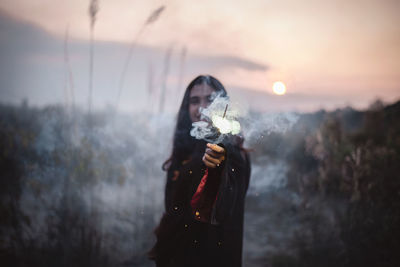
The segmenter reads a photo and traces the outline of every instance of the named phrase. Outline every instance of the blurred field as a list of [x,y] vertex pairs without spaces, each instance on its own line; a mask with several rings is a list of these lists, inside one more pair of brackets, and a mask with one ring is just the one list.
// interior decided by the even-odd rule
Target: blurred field
[[[164,174],[161,170],[161,164],[169,156],[174,117],[149,114],[123,115],[111,110],[89,114],[79,110],[71,111],[59,106],[35,108],[24,103],[19,106],[0,105],[0,266],[152,266],[144,254],[154,242],[152,231],[163,212]],[[279,133],[272,131],[261,132],[257,138],[249,138],[246,143],[252,151],[252,178],[246,202],[244,254],[244,266],[271,266],[275,267],[294,266],[397,266],[400,261],[398,253],[400,249],[400,102],[386,106],[377,101],[368,111],[357,111],[350,108],[327,112],[300,114],[296,124],[286,131]],[[253,113],[254,119],[263,114]]]

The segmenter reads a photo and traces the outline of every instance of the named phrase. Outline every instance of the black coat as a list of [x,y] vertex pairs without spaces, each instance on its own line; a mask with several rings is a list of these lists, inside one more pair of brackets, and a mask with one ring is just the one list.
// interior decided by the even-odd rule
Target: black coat
[[176,267],[185,266],[220,266],[239,267],[242,263],[242,253],[244,204],[250,176],[250,165],[249,158],[246,152],[240,148],[238,143],[228,142],[223,144],[226,151],[226,159],[223,164],[215,169],[208,169],[208,177],[202,199],[203,203],[211,203],[209,215],[206,222],[196,220],[195,210],[193,211],[190,202],[206,170],[205,166],[201,159],[205,150],[205,145],[202,141],[197,146],[189,159],[177,164],[172,164],[168,171],[165,195],[165,211],[158,226],[155,231],[157,242],[149,254],[150,258],[154,259],[158,267],[170,266]]

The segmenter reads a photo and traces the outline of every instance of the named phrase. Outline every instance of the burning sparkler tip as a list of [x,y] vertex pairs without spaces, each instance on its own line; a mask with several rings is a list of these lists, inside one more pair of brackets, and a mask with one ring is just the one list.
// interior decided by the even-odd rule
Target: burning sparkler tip
[[228,105],[227,103],[224,111],[222,119],[223,117],[224,119],[227,111]]

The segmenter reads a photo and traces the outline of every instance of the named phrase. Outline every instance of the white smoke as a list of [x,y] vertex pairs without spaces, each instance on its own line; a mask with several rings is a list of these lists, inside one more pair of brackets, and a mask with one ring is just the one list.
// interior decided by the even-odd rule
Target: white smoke
[[213,143],[219,143],[228,135],[242,134],[246,140],[251,144],[255,143],[261,138],[271,133],[284,133],[292,127],[297,121],[300,116],[293,112],[277,113],[252,113],[246,108],[244,104],[237,102],[230,101],[229,97],[224,97],[220,94],[215,93],[212,97],[213,101],[207,108],[200,110],[201,114],[201,120],[197,122],[192,123],[192,128],[190,134],[197,139],[201,139]]
[[256,146],[262,139],[270,134],[274,133],[283,134],[290,130],[293,126],[299,119],[299,115],[295,113],[291,112],[283,112],[281,113],[250,113],[242,120],[242,124],[243,134],[245,138],[246,145],[252,146]]
[[240,117],[240,108],[238,104],[230,101],[228,97],[221,96],[221,93],[213,93],[211,97],[213,100],[211,104],[206,108],[200,110],[201,116],[201,120],[197,122],[192,122],[192,129],[190,134],[197,139],[202,139],[209,142],[214,143],[220,143],[227,135],[231,134],[235,134],[239,133],[240,127],[238,120]]

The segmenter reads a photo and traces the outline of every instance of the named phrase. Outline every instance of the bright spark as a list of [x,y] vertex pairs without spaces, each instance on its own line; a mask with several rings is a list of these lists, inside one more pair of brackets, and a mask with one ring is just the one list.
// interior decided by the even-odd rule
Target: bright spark
[[230,120],[226,118],[221,117],[217,115],[213,115],[212,118],[213,125],[219,129],[220,133],[225,134],[230,133],[233,135],[237,134],[239,133],[241,128],[239,122],[235,120]]

